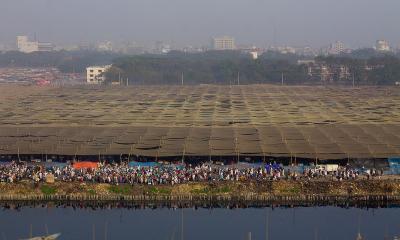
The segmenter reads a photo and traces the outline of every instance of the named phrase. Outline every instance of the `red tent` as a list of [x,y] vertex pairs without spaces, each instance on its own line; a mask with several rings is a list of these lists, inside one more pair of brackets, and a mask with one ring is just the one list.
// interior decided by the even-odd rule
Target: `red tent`
[[84,162],[77,162],[73,164],[73,168],[78,169],[96,169],[98,167],[98,163],[96,162],[82,161]]

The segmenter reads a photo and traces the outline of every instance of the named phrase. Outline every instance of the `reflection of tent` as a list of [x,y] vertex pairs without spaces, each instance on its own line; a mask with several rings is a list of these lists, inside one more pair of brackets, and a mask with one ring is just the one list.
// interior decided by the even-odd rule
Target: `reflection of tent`
[[98,167],[98,163],[96,162],[92,162],[85,161],[81,162],[77,162],[73,164],[73,168],[76,169],[94,169]]

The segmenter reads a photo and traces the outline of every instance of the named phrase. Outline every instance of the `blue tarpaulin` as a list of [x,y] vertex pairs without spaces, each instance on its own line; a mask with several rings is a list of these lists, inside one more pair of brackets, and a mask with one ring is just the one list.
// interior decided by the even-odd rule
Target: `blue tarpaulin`
[[264,166],[264,164],[262,163],[255,163],[243,162],[239,162],[235,165],[232,165],[240,169],[247,168],[259,168]]
[[129,167],[155,167],[160,165],[159,163],[155,162],[141,162],[131,161],[133,162],[129,162]]
[[62,168],[68,165],[67,163],[57,162],[48,162],[42,161],[44,162],[26,162],[27,166],[42,166],[48,169],[55,167]]
[[169,164],[167,165],[161,165],[165,168],[169,168],[173,169],[182,170],[186,167],[185,166],[184,164]]
[[394,158],[389,158],[388,160],[390,171],[389,169],[390,173],[390,174],[399,175],[400,173],[400,157],[392,157]]
[[310,166],[306,166],[302,164],[297,164],[299,165],[291,166],[284,166],[285,171],[287,172],[289,169],[291,173],[295,172],[299,174],[303,174],[304,170]]

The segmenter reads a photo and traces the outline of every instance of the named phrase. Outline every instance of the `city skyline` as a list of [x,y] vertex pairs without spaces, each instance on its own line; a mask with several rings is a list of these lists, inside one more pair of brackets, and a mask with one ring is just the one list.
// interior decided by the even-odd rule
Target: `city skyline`
[[142,0],[118,0],[111,2],[106,0],[62,1],[39,0],[35,1],[20,0],[18,1],[4,0],[3,12],[0,16],[0,28],[2,32],[0,42],[9,44],[14,43],[15,35],[38,35],[38,40],[52,42],[58,45],[85,44],[104,41],[134,41],[141,45],[159,40],[171,43],[176,46],[204,45],[213,37],[226,35],[234,37],[239,44],[262,46],[310,46],[318,48],[340,40],[352,48],[372,47],[377,39],[386,39],[396,47],[400,42],[400,34],[396,25],[400,18],[396,10],[400,8],[400,2],[392,0],[376,1],[355,0],[351,2],[342,0],[332,1],[305,0],[300,2],[292,0],[274,1],[253,0],[248,2],[221,0],[216,3],[209,0],[199,2],[191,0],[187,1],[173,0],[167,2],[159,0],[146,1]]
[[269,50],[276,51],[285,54],[315,55],[335,55],[343,53],[349,53],[355,50],[364,49],[374,49],[379,52],[398,52],[400,48],[393,45],[385,39],[379,39],[375,41],[374,45],[364,48],[350,48],[347,44],[340,41],[331,42],[330,44],[320,48],[315,48],[311,46],[296,46],[280,45],[264,47],[253,45],[244,45],[240,43],[237,44],[235,38],[231,36],[220,36],[213,38],[209,45],[195,46],[190,45],[178,47],[174,46],[167,42],[157,41],[153,44],[145,46],[138,45],[134,42],[112,42],[110,41],[96,42],[85,45],[55,46],[51,43],[38,41],[35,35],[32,41],[28,35],[16,36],[16,45],[8,48],[0,43],[0,51],[11,51],[15,50],[27,53],[38,51],[53,51],[64,50],[68,51],[75,50],[83,50],[81,49],[92,50],[130,54],[151,53],[159,53],[164,54],[174,50],[188,52],[202,52],[210,50],[238,50],[248,52],[253,52],[259,54]]

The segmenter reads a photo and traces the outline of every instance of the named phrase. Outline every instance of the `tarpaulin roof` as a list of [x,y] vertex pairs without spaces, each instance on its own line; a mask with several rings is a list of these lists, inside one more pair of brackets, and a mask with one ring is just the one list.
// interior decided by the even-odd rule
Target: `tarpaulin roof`
[[[25,89],[22,96],[17,92],[15,97],[9,97],[0,102],[0,155],[15,154],[92,155],[116,155],[125,154],[154,157],[207,156],[257,156],[315,158],[321,159],[368,158],[383,158],[400,155],[400,88],[372,88],[368,87],[355,89],[314,87],[292,87],[264,85],[234,86],[219,86],[203,85],[199,86],[137,86],[130,88],[121,88],[71,87],[36,90],[31,94]],[[0,86],[0,90],[8,91],[6,86]]]

